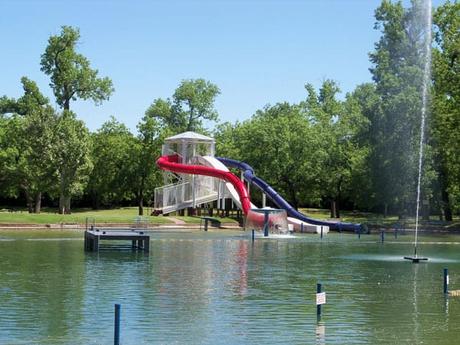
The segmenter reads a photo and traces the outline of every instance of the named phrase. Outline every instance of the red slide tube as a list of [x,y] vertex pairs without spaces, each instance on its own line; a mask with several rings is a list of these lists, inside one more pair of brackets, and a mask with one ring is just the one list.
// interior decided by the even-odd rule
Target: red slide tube
[[215,177],[226,181],[232,184],[235,188],[240,198],[242,209],[244,214],[247,215],[251,207],[250,199],[244,184],[237,176],[230,172],[217,169],[211,167],[196,165],[187,165],[178,163],[179,157],[176,153],[175,155],[161,156],[156,162],[157,166],[161,169],[178,173],[185,173],[195,175],[201,175]]

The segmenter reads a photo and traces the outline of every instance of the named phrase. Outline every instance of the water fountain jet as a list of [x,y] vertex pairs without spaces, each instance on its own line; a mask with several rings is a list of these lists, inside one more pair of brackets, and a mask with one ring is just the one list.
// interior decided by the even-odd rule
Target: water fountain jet
[[424,49],[425,47],[423,75],[422,96],[421,125],[420,130],[419,152],[417,189],[416,212],[416,219],[414,241],[414,256],[405,256],[404,259],[413,261],[411,263],[418,263],[421,261],[426,261],[429,259],[425,257],[418,257],[417,252],[418,233],[419,221],[420,202],[421,190],[422,167],[423,159],[423,150],[425,125],[429,87],[431,59],[431,43],[432,37],[431,33],[432,19],[432,10],[431,0],[426,0],[424,4],[425,34]]

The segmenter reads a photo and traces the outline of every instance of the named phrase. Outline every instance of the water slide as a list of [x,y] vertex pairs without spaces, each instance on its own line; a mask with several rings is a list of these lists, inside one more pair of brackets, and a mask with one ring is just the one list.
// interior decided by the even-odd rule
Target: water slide
[[334,222],[314,219],[309,217],[298,211],[283,198],[267,183],[262,179],[256,176],[252,167],[246,163],[231,159],[218,157],[218,160],[228,167],[236,168],[243,171],[244,178],[250,183],[256,186],[266,194],[273,202],[278,207],[284,209],[287,211],[288,216],[303,222],[315,225],[323,226],[327,226],[331,229],[341,231],[352,231],[356,232],[363,231],[364,229],[363,225],[343,222]]
[[253,206],[250,201],[250,199],[243,181],[242,181],[213,157],[206,157],[211,158],[218,162],[218,164],[222,165],[225,170],[202,165],[188,165],[179,163],[179,155],[175,154],[173,155],[161,156],[156,163],[159,168],[176,173],[182,173],[200,175],[215,177],[224,180],[229,183],[232,187],[236,193],[235,197],[238,201],[244,214],[247,215],[249,211]]

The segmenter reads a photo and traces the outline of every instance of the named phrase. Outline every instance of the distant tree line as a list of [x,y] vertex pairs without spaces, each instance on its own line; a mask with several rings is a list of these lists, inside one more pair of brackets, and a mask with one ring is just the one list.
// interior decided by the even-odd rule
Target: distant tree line
[[[78,29],[64,26],[59,35],[49,37],[48,45],[41,58],[41,70],[48,75],[58,109],[54,109],[35,83],[24,76],[21,81],[25,93],[18,100],[5,96],[0,98],[0,197],[5,202],[23,202],[31,212],[40,212],[42,200],[62,213],[70,213],[72,198],[81,205],[102,208],[137,204],[141,215],[145,205],[152,201],[154,187],[162,185],[161,172],[154,166],[165,137],[188,130],[215,135],[218,154],[247,162],[282,195],[296,207],[311,206],[330,207],[332,217],[339,217],[342,208],[378,211],[384,214],[396,213],[401,217],[413,214],[415,207],[424,52],[423,47],[428,34],[420,19],[423,13],[422,2],[414,0],[410,8],[404,8],[402,3],[384,0],[375,12],[375,29],[382,33],[370,55],[372,82],[360,85],[343,97],[336,81],[326,79],[317,90],[310,84],[305,84],[305,99],[295,104],[285,102],[265,106],[246,121],[219,123],[210,131],[205,126],[219,121],[214,102],[220,91],[216,85],[203,79],[182,80],[171,98],[154,100],[139,123],[135,134],[113,117],[92,134],[71,109],[71,102],[78,99],[92,100],[97,104],[107,100],[115,90],[109,77],[101,78],[86,58],[75,50],[80,37]],[[429,121],[426,132],[422,187],[424,215],[435,214],[449,221],[460,208],[460,3],[448,1],[434,11],[432,54],[433,58],[429,105]],[[261,196],[253,191],[253,199]]]

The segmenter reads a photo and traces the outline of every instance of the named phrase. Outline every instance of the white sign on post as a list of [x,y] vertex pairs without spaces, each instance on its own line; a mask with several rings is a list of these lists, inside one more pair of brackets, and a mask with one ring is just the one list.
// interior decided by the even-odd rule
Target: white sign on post
[[316,305],[319,305],[326,304],[326,292],[320,292],[322,293],[317,293],[316,296]]

